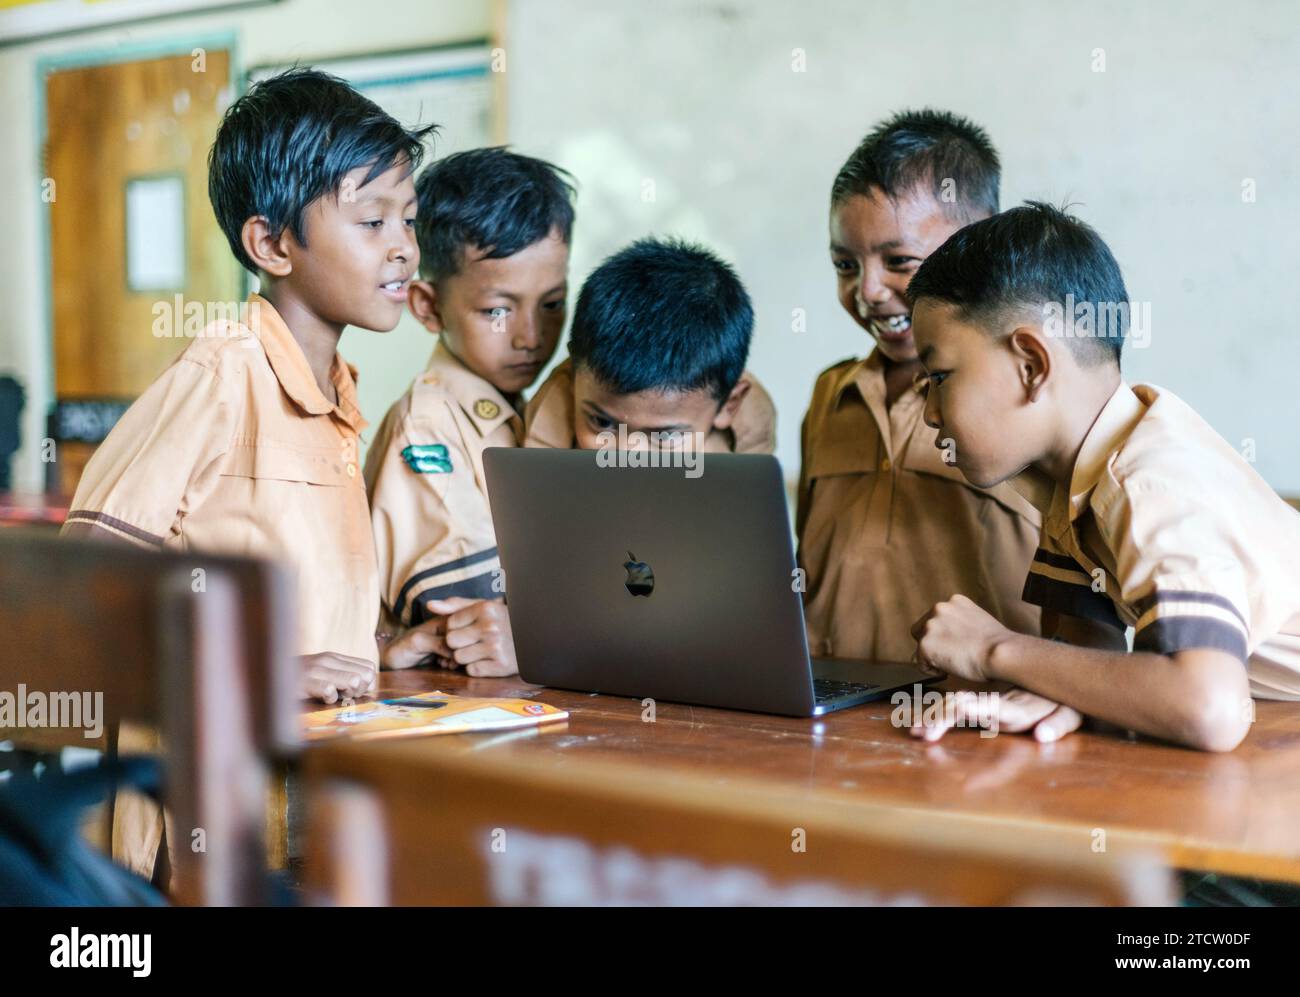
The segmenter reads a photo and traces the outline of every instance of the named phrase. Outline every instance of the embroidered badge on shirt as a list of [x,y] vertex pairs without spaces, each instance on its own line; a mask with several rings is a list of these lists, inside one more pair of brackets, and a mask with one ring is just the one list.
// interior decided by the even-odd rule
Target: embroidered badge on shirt
[[500,414],[500,405],[489,399],[478,399],[474,405],[474,411],[477,416],[483,419],[488,420],[494,419]]
[[453,469],[447,446],[442,444],[410,445],[401,450],[401,456],[411,470],[418,473],[450,473]]

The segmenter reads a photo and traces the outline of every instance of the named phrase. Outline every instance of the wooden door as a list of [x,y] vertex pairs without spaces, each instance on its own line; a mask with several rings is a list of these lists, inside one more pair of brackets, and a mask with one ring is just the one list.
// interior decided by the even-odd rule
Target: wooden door
[[[241,285],[239,269],[216,222],[207,195],[207,155],[230,93],[231,53],[218,49],[53,71],[45,78],[47,117],[45,176],[53,182],[50,210],[50,248],[56,405],[110,399],[129,400],[139,395],[186,343],[183,306],[239,300]],[[180,194],[179,226],[173,227],[184,258],[176,261],[179,278],[162,281],[167,286],[133,286],[127,276],[127,190],[133,184],[162,179]],[[70,494],[93,445],[93,440],[59,446],[59,487]],[[157,335],[160,309],[166,309],[171,335]]]

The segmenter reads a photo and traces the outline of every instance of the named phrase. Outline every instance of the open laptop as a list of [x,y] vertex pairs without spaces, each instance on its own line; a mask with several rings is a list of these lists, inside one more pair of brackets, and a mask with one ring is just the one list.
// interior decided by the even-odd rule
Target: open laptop
[[913,665],[837,659],[810,659],[780,465],[773,456],[704,453],[694,478],[682,467],[600,466],[597,451],[511,448],[485,449],[484,462],[520,675],[527,681],[554,687],[795,716],[814,716],[877,699],[936,678]]

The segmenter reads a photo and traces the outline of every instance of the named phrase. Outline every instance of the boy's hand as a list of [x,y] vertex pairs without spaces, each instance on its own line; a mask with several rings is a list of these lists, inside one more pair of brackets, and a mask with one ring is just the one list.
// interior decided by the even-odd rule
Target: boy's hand
[[509,617],[505,603],[500,600],[474,600],[456,597],[444,600],[432,600],[426,604],[430,610],[443,616],[445,623],[445,642],[451,661],[445,667],[464,666],[468,675],[476,677],[497,677],[513,675],[518,672]]
[[304,698],[316,698],[328,704],[336,703],[340,698],[355,698],[373,693],[376,686],[377,669],[373,663],[359,658],[326,652],[298,657],[301,667],[301,693]]
[[518,672],[508,614],[504,602],[497,600],[480,600],[455,597],[443,600],[430,600],[426,606],[436,616],[406,631],[384,648],[383,665],[391,669],[407,668],[425,662],[431,655],[439,666],[446,668],[464,666],[468,675],[475,677],[498,677],[512,675]]
[[421,664],[432,656],[441,667],[450,667],[450,652],[445,639],[445,619],[439,615],[402,632],[399,636],[384,646],[381,655],[382,666],[388,669],[405,669]]
[[917,663],[972,681],[991,681],[994,677],[989,674],[989,663],[993,648],[1012,633],[996,619],[966,596],[958,594],[948,600],[937,604],[912,627],[911,634],[918,641]]
[[1016,733],[1030,731],[1038,742],[1054,742],[1082,726],[1083,717],[1078,711],[1022,689],[1014,689],[1007,692],[979,695],[972,692],[953,692],[950,707],[946,707],[933,722],[909,728],[910,735],[932,742],[939,740],[951,727],[979,727],[997,733],[1004,731]]

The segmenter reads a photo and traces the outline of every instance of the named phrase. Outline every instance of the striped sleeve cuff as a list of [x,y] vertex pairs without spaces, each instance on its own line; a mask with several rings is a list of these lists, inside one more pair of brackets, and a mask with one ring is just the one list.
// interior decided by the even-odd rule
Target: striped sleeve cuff
[[1092,588],[1092,578],[1070,557],[1039,549],[1031,563],[1022,594],[1023,601],[1043,608],[1124,631],[1125,627],[1110,598]]
[[494,576],[489,573],[479,575],[457,582],[424,590],[413,600],[410,613],[411,625],[417,625],[437,615],[428,609],[428,603],[435,600],[459,597],[470,599],[501,599],[505,594],[493,588]]
[[72,524],[91,525],[140,546],[158,548],[163,546],[164,538],[141,529],[128,522],[101,512],[83,509],[74,509],[69,511],[65,519],[65,525]]
[[1243,663],[1247,662],[1249,628],[1245,618],[1230,600],[1216,593],[1184,590],[1159,590],[1135,604],[1138,615],[1134,649],[1167,654],[1189,649],[1215,649],[1231,654]]
[[403,584],[393,607],[393,615],[410,627],[432,616],[427,609],[427,601],[455,597],[492,599],[502,597],[505,593],[493,589],[499,564],[498,550],[496,546],[416,572]]

